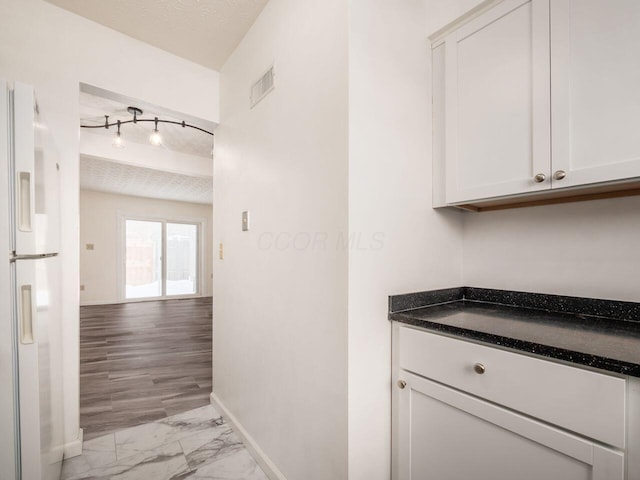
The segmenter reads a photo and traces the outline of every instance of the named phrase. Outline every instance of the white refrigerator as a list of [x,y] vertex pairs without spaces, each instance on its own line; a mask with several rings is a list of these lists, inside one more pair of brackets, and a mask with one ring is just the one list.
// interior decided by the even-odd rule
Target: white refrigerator
[[36,102],[33,89],[27,85],[0,80],[0,216],[0,248],[5,256],[0,263],[0,480],[46,480],[59,479],[64,443],[62,369],[62,339],[59,252],[60,240],[59,171],[57,152]]

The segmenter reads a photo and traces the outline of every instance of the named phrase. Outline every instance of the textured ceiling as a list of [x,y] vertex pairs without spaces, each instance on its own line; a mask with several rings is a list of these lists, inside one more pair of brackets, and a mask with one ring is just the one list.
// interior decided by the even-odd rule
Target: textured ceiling
[[46,0],[56,5],[134,38],[215,70],[219,69],[233,51],[269,0]]
[[[212,160],[213,137],[207,134],[191,128],[184,128],[180,125],[166,124],[160,123],[158,128],[163,140],[162,147],[169,150],[198,156]],[[132,115],[127,112],[128,105],[106,98],[84,92],[80,92],[80,124],[85,125],[103,125],[105,121],[104,115],[109,115],[109,122],[132,120]],[[150,122],[135,123],[121,125],[121,137],[125,143],[132,142],[149,145],[149,136],[153,130],[154,124]],[[138,118],[152,119],[156,116],[162,119],[177,121],[181,122],[183,119],[161,114],[145,109],[143,115]],[[116,136],[117,128],[113,126],[108,128],[84,129],[92,133],[112,137]]]
[[118,194],[177,201],[206,204],[212,204],[213,181],[212,177],[197,177],[171,173],[162,171],[123,164],[85,156],[80,157],[80,188]]

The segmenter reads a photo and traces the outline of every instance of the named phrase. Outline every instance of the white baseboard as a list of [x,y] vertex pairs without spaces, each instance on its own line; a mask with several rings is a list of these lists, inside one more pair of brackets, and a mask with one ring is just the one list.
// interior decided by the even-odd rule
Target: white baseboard
[[98,301],[80,302],[80,306],[89,306],[108,305],[112,305],[124,303],[121,301],[108,301],[104,300],[106,301]]
[[214,408],[218,409],[226,421],[233,429],[243,442],[247,449],[270,480],[287,480],[286,478],[246,430],[229,411],[215,394],[213,391],[210,395],[210,400]]
[[213,295],[197,295],[173,296],[169,297],[149,298],[140,299],[118,300],[90,301],[81,301],[79,306],[82,306],[116,305],[129,303],[133,303],[152,302],[168,300],[178,300],[200,298],[211,298]]
[[64,447],[64,458],[66,459],[78,456],[82,454],[83,436],[83,430],[81,427],[78,432],[77,438],[72,441],[65,444]]

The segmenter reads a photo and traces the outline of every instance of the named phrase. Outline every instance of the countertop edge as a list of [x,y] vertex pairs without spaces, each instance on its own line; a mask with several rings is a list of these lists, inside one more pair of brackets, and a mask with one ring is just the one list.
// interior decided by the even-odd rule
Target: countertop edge
[[636,377],[640,377],[640,365],[610,358],[590,354],[517,339],[444,324],[414,317],[410,310],[388,314],[388,320],[421,328],[430,331],[450,334],[461,339],[467,339],[474,340],[508,349],[529,353],[543,358],[561,360],[577,366],[586,366],[600,370]]
[[590,298],[517,291],[490,289],[477,287],[462,286],[435,290],[393,295],[388,295],[388,311],[393,314],[462,300],[492,304],[508,307],[523,308],[538,310],[554,313],[602,318],[640,323],[640,303],[635,302]]

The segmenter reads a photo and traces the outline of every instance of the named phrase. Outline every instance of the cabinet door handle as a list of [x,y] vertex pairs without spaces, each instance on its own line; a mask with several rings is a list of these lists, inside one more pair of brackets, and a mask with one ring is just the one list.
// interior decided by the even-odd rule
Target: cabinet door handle
[[398,380],[397,384],[400,389],[404,389],[405,388],[407,384],[406,381],[402,380]]
[[31,174],[28,172],[19,172],[18,191],[18,230],[25,232],[32,232],[32,215],[31,192]]
[[565,178],[566,176],[566,172],[562,170],[559,170],[555,172],[553,176],[554,180],[561,180]]
[[478,374],[484,374],[486,370],[485,366],[484,365],[480,363],[476,363],[474,366],[474,371]]
[[22,344],[34,344],[33,327],[33,314],[32,285],[23,285],[21,288],[21,319],[20,317],[21,333],[20,340]]
[[543,173],[539,173],[533,177],[534,182],[537,183],[541,183],[545,181],[546,177],[547,176]]

